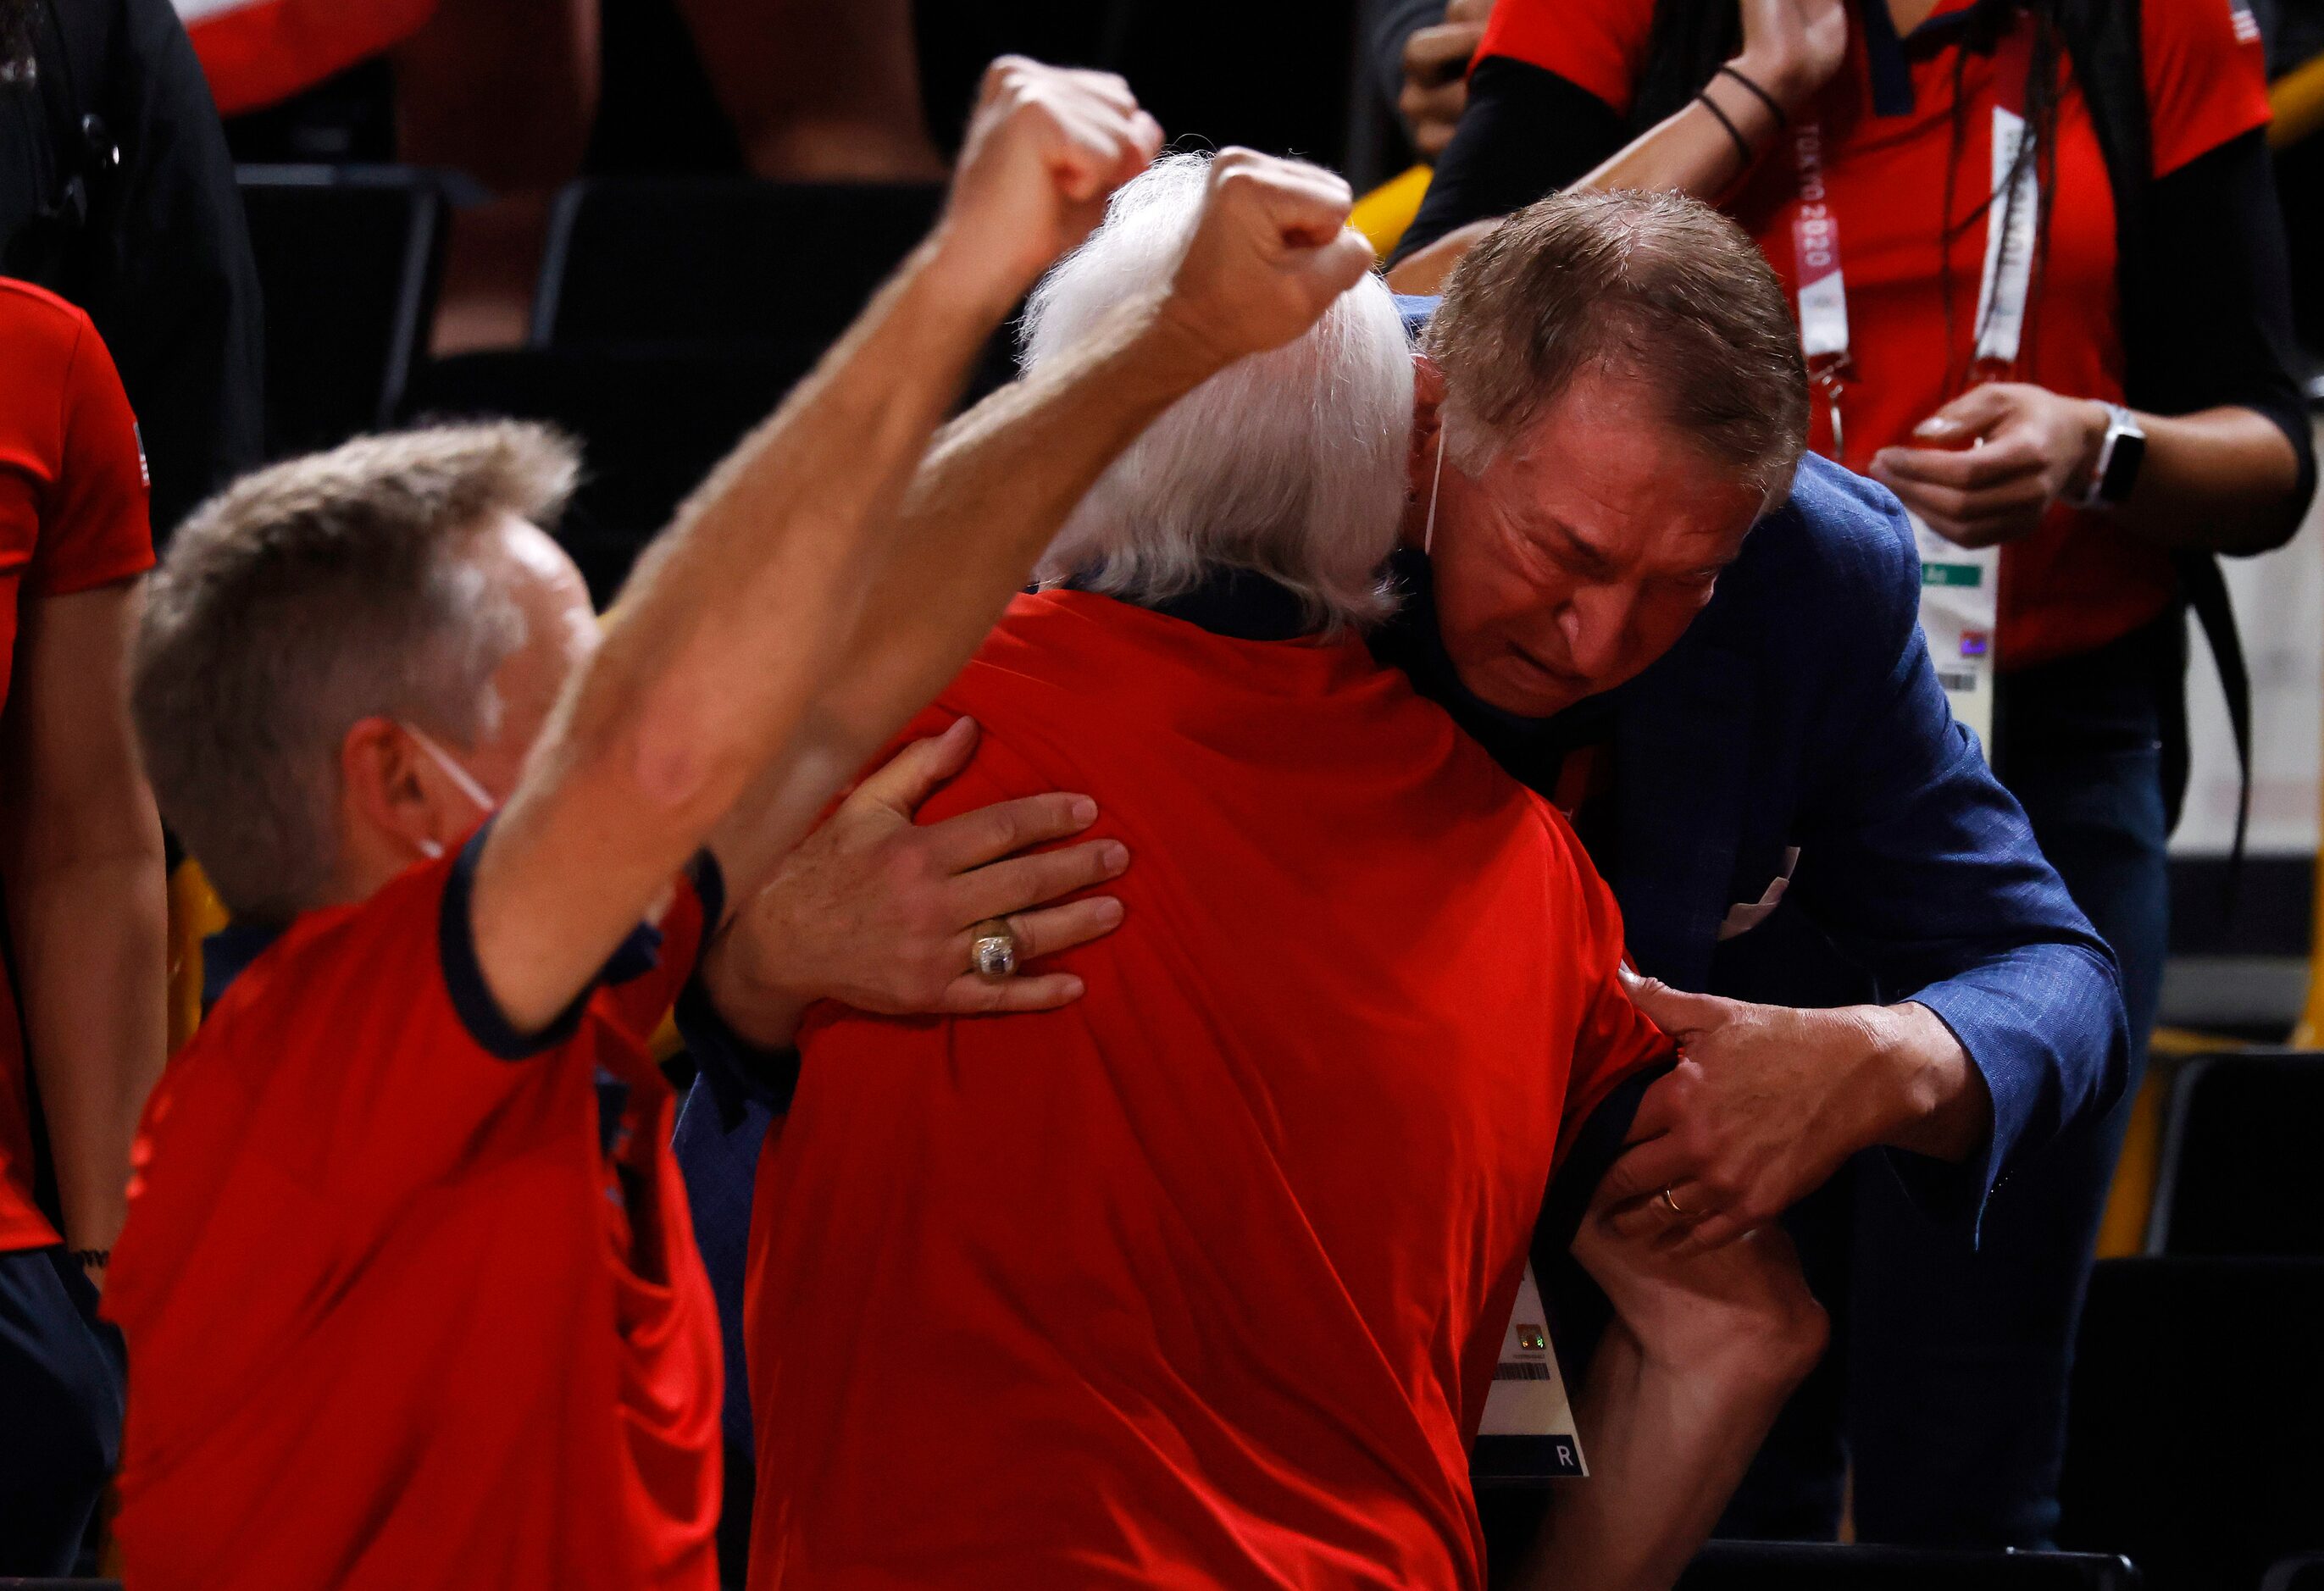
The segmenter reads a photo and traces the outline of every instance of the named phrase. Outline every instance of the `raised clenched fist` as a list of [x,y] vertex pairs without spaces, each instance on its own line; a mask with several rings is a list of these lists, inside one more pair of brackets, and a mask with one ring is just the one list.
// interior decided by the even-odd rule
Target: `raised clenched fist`
[[1308,330],[1334,300],[1371,270],[1374,257],[1367,242],[1346,225],[1353,195],[1342,178],[1315,166],[1231,147],[1212,160],[1204,202],[1164,304],[1167,313],[1207,346],[1221,363],[1286,344]]
[[943,270],[954,284],[1010,302],[1022,293],[1052,262],[1082,241],[1102,217],[1106,200],[1115,189],[1144,169],[1158,152],[1163,133],[1121,78],[1110,73],[1050,67],[1019,57],[1001,57],[987,69],[963,147],[938,240]]

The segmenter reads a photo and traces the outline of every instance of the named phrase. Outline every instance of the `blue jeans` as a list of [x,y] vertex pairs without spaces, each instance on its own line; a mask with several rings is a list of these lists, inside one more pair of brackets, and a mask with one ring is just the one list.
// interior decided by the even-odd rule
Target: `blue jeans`
[[1812,1285],[1834,1316],[1833,1350],[1784,1414],[1720,1528],[1721,1535],[1831,1540],[1840,1521],[1844,1469],[1852,1458],[1857,1538],[1869,1542],[1983,1548],[2045,1546],[2055,1532],[2071,1350],[2101,1218],[2156,1016],[2169,918],[2163,722],[2178,686],[2173,637],[2158,632],[2005,678],[1997,735],[1996,771],[2026,810],[2041,848],[2119,960],[2133,1044],[2129,1089],[2107,1117],[2074,1128],[2006,1179],[1992,1196],[1976,1251],[1940,1232],[1914,1205],[1879,1155],[1866,1155],[1798,1210],[1791,1223]]

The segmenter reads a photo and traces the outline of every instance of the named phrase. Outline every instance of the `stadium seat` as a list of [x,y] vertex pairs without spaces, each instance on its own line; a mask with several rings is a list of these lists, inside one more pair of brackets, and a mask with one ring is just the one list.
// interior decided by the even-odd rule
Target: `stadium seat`
[[2271,1567],[2260,1586],[2260,1591],[2324,1591],[2324,1553],[2312,1553],[2284,1559]]
[[696,351],[528,349],[461,355],[424,365],[406,398],[405,417],[413,419],[504,416],[551,421],[576,436],[586,449],[585,483],[558,535],[579,565],[600,606],[610,601],[640,550],[706,473],[811,364],[816,349],[796,346],[746,354]]
[[2143,1584],[2137,1570],[2121,1556],[2041,1552],[1942,1551],[1886,1547],[1803,1543],[1711,1541],[1678,1581],[1679,1591],[2135,1591]]
[[244,166],[237,172],[265,304],[267,446],[275,456],[326,446],[392,423],[429,333],[448,212],[444,179],[437,173],[400,167]]
[[2074,1373],[2059,1536],[2065,1546],[2125,1553],[2141,1567],[2153,1591],[2252,1591],[2271,1562],[2292,1553],[2324,1549],[2324,1458],[2313,1434],[2324,1425],[2324,1361],[2317,1356],[2318,1320],[2324,1320],[2324,1259],[2141,1257],[2101,1262],[2092,1278]]
[[2324,1134],[2324,1052],[2256,1051],[2205,1055],[2186,1062],[2178,1076],[2169,1113],[2147,1244],[2149,1254],[2174,1255],[2324,1257],[2324,1182],[2314,1173],[2313,1146]]
[[937,185],[797,185],[722,179],[588,179],[567,186],[556,202],[529,338],[537,348],[696,343],[731,349],[758,345],[788,347],[804,338],[817,347],[834,339],[931,225],[944,194]]

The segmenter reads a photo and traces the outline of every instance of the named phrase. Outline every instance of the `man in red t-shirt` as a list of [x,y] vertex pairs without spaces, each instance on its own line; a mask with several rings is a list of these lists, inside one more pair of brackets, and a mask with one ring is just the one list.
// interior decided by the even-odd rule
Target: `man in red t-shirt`
[[247,962],[152,1100],[107,1305],[137,1363],[117,1525],[129,1578],[143,1586],[706,1587],[715,1581],[717,1351],[710,1302],[668,1153],[669,1097],[643,1045],[719,915],[725,879],[746,890],[859,762],[959,666],[1069,506],[1128,435],[1224,362],[1296,336],[1368,262],[1341,187],[1282,181],[1260,157],[1237,156],[1168,291],[1139,296],[1035,385],[940,449],[907,502],[904,488],[979,348],[1040,270],[1088,230],[1106,193],[1150,158],[1160,134],[1118,79],[1010,60],[989,73],[945,219],[792,401],[738,447],[641,566],[601,644],[576,570],[540,529],[573,483],[573,455],[539,429],[501,424],[372,437],[249,476],[190,520],[172,546],[133,659],[137,726],[166,812],[234,912]]
[[[1397,312],[1376,279],[1347,294],[1307,340],[1231,371],[1152,428],[1078,509],[1042,566],[1062,587],[1023,597],[919,728],[969,715],[981,726],[976,760],[922,809],[923,822],[1054,787],[1086,791],[1135,863],[1113,886],[1128,913],[1119,932],[1054,960],[1085,992],[1065,1009],[1008,1018],[898,1019],[818,1006],[804,1025],[798,1098],[759,1164],[746,1308],[757,1466],[752,1576],[761,1590],[907,1586],[1481,1586],[1486,1565],[1468,1466],[1547,1183],[1586,1118],[1673,1049],[1624,989],[1620,916],[1567,823],[1369,652],[1357,631],[1392,608],[1378,575],[1398,531],[1413,374]],[[1592,1368],[1582,1440],[1609,1459],[1550,1524],[1549,1584],[1646,1585],[1682,1568],[1820,1337],[1803,1285],[1766,1240],[1713,1255],[1692,1321],[1728,1327],[1728,1342],[1641,1365],[1618,1349]],[[1167,273],[1204,171],[1182,158],[1125,189],[1105,229],[1042,286],[1028,320],[1034,377],[1120,292]],[[1609,1269],[1593,1230],[1584,1262]]]
[[[32,286],[3,280],[0,286],[0,897],[5,897],[12,954],[0,984],[0,1408],[8,1411],[8,1439],[0,1442],[0,1575],[68,1573],[116,1447],[122,1402],[117,1357],[93,1328],[94,1292],[123,1217],[132,1131],[164,1053],[160,977],[165,945],[162,843],[152,796],[137,769],[116,662],[136,611],[139,575],[152,564],[145,479],[135,423],[108,353],[83,312]],[[54,1200],[45,1210],[35,1194],[45,1171]]]

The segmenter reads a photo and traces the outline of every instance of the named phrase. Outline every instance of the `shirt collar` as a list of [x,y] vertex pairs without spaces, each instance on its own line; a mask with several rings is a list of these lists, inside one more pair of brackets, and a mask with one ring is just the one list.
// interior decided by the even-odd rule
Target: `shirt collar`
[[1908,35],[1898,37],[1886,0],[1861,0],[1858,9],[1865,40],[1874,110],[1881,117],[1911,115],[1915,106],[1911,64],[1956,46],[1981,54],[1990,54],[2013,23],[2019,10],[2018,0],[1981,0],[1932,14]]
[[232,982],[283,935],[285,925],[236,921],[204,938],[202,1008],[207,1012],[221,998]]
[[[1305,602],[1296,593],[1268,576],[1245,568],[1213,569],[1192,590],[1163,600],[1138,604],[1227,639],[1265,642],[1291,641],[1316,633],[1320,627]],[[1074,575],[1063,583],[1068,590],[1089,591],[1084,576]]]

